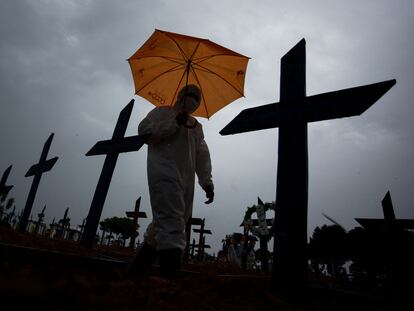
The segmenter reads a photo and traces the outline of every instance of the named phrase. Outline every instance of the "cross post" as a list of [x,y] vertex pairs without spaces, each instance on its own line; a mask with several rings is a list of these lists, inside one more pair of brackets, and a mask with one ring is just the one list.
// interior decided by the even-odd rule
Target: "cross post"
[[193,232],[198,233],[199,233],[198,253],[198,259],[200,262],[203,258],[204,252],[204,248],[209,248],[205,246],[205,239],[204,234],[212,234],[211,230],[205,229],[205,219],[202,219],[201,226],[200,224],[200,229],[193,229]]
[[7,186],[6,187],[6,182],[12,168],[12,165],[10,165],[4,172],[0,181],[0,198],[2,195],[7,196],[10,191],[13,187],[13,185]]
[[70,226],[70,218],[68,218],[68,214],[69,208],[66,208],[63,219],[60,219],[58,223],[61,224],[60,227],[59,231],[58,236],[63,239],[64,237],[65,231],[68,226]]
[[190,250],[190,257],[193,258],[194,258],[194,253],[196,245],[196,242],[194,238],[193,237],[192,245],[191,243]]
[[41,213],[38,214],[38,219],[36,223],[34,224],[36,225],[34,231],[34,235],[37,235],[39,230],[39,228],[43,222],[43,221],[45,214],[44,214],[46,207],[46,205],[45,205],[42,210]]
[[306,252],[307,238],[308,186],[308,156],[307,123],[312,122],[360,115],[372,105],[397,82],[393,80],[311,96],[306,96],[306,64],[305,49],[306,43],[303,39],[281,58],[280,102],[252,108],[244,110],[225,127],[220,131],[221,135],[226,135],[279,127],[275,223],[274,248],[274,255],[272,277],[273,284],[278,292],[289,296],[304,293],[307,283],[307,256]]
[[41,178],[42,174],[52,169],[58,159],[58,157],[46,160],[51,144],[54,134],[53,132],[47,140],[44,145],[40,158],[39,162],[31,167],[26,174],[25,177],[34,176],[34,177],[23,212],[22,217],[19,224],[19,231],[24,233],[27,229],[29,217],[31,213],[36,194]]
[[105,154],[106,156],[104,163],[92,201],[88,215],[86,219],[85,229],[81,239],[81,244],[88,248],[92,248],[95,242],[95,238],[103,208],[113,174],[119,154],[127,152],[138,151],[149,137],[149,135],[139,135],[127,137],[124,137],[131,114],[133,108],[134,100],[131,100],[129,104],[120,112],[113,134],[112,139],[98,142],[91,150],[86,153],[86,156],[99,155]]
[[[128,211],[127,210],[126,215],[128,218],[132,218],[135,225],[138,230],[139,225],[138,224],[139,218],[147,218],[147,216],[145,212],[140,212],[140,208],[141,198],[140,196],[136,201],[134,211]],[[135,245],[135,241],[138,234],[136,231],[133,236],[130,238],[130,242],[129,247],[132,249],[134,249]]]
[[77,226],[80,228],[80,233],[78,238],[78,242],[80,241],[84,230],[86,219],[83,219],[82,224]]
[[191,234],[192,226],[194,225],[199,226],[202,224],[202,220],[203,219],[199,218],[190,217],[187,222],[185,231],[186,233],[186,247],[184,251],[183,262],[186,263],[187,263],[190,256],[190,246]]

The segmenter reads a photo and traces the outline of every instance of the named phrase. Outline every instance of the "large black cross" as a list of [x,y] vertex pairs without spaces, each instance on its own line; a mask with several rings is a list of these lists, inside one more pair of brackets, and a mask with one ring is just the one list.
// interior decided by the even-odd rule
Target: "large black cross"
[[149,135],[139,135],[127,137],[124,137],[134,104],[133,98],[128,105],[120,112],[113,134],[112,139],[103,141],[100,141],[94,145],[92,149],[87,152],[85,156],[101,155],[105,154],[106,156],[104,163],[91,205],[88,215],[86,219],[85,229],[81,239],[81,244],[89,248],[92,248],[94,243],[98,227],[104,204],[119,154],[127,152],[138,151],[149,137]]
[[360,115],[372,105],[397,82],[393,80],[306,97],[306,66],[305,47],[306,43],[304,39],[292,48],[281,60],[280,102],[244,110],[219,133],[225,135],[279,127],[277,180],[276,199],[274,249],[273,284],[280,293],[303,293],[307,282],[307,257],[306,253],[307,237],[308,181],[308,158],[307,123],[312,122]]
[[[136,201],[134,211],[126,211],[126,215],[128,218],[132,218],[133,222],[137,229],[139,228],[139,223],[138,225],[139,218],[147,218],[147,216],[145,212],[141,212],[140,209],[141,197],[139,197]],[[137,232],[134,232],[133,237],[132,235],[130,239],[130,243],[129,247],[132,249],[136,248],[135,247],[135,241],[138,234]]]
[[13,187],[13,185],[6,186],[6,183],[11,170],[12,169],[12,165],[10,165],[4,172],[0,181],[0,196],[2,195],[7,196],[10,191]]
[[386,229],[395,229],[410,230],[414,230],[414,219],[396,219],[391,197],[389,190],[381,202],[383,209],[384,219],[359,218],[354,219],[366,229],[373,229],[377,230]]
[[51,170],[55,164],[58,159],[58,157],[46,160],[51,144],[54,134],[53,132],[47,140],[44,145],[40,158],[39,162],[31,167],[26,174],[25,177],[34,176],[34,177],[28,196],[26,203],[19,225],[19,231],[24,233],[27,229],[28,222],[31,212],[41,177],[43,173]]

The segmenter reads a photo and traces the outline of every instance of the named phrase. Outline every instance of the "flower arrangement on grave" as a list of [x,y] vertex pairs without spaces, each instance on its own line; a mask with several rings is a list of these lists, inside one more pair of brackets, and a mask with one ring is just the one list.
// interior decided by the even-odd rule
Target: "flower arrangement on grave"
[[[251,232],[253,235],[261,237],[266,236],[268,241],[273,237],[274,229],[273,225],[268,229],[266,218],[266,212],[270,210],[274,211],[276,206],[275,202],[265,202],[267,203],[260,202],[263,204],[253,205],[247,208],[244,217],[243,223],[246,230]],[[258,219],[258,226],[254,226],[252,216],[256,212]]]

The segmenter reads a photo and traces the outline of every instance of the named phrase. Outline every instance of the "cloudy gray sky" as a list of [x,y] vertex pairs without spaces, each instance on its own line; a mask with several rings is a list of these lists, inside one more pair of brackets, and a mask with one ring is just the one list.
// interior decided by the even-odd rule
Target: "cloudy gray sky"
[[[126,135],[135,135],[138,123],[153,107],[150,103],[135,95],[129,66],[126,60],[153,32],[155,28],[209,39],[251,58],[246,75],[245,96],[220,111],[209,120],[201,119],[212,156],[216,198],[211,206],[203,205],[204,193],[197,188],[193,216],[206,218],[207,227],[215,234],[207,239],[215,253],[221,246],[221,239],[228,233],[237,232],[246,208],[256,203],[258,197],[267,202],[275,200],[278,129],[221,137],[218,132],[243,109],[279,101],[280,58],[303,37],[307,42],[307,94],[312,95],[396,78],[398,83],[361,117],[309,124],[309,234],[318,226],[329,223],[321,214],[325,213],[349,229],[356,226],[355,217],[382,218],[381,199],[390,189],[397,218],[414,218],[413,200],[414,171],[412,161],[414,157],[414,134],[412,92],[414,69],[413,55],[414,3],[410,0],[266,1],[228,0],[218,1],[58,0],[2,0],[0,6],[0,173],[12,164],[13,168],[8,181],[15,186],[10,195],[16,197],[17,209],[23,209],[32,180],[24,176],[29,167],[38,161],[42,147],[50,133],[56,133],[48,157],[59,156],[59,160],[52,171],[43,175],[32,213],[36,216],[46,203],[46,220],[60,219],[68,206],[73,225],[80,224],[87,215],[103,162],[104,156],[84,157],[85,153],[98,141],[110,138],[120,111],[133,97],[136,101]],[[150,215],[149,198],[146,179],[146,147],[139,152],[120,155],[103,212],[103,217],[121,216],[133,207],[138,196],[142,196],[142,209]],[[141,234],[149,223],[142,220]]]

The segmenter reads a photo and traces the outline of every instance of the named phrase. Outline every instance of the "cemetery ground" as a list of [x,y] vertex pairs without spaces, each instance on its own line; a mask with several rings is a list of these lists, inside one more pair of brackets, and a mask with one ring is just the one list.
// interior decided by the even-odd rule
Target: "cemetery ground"
[[134,281],[126,279],[123,275],[125,263],[134,256],[134,252],[127,247],[105,246],[97,246],[92,249],[84,248],[76,242],[58,239],[50,239],[26,233],[20,233],[8,228],[0,227],[0,276],[1,310],[20,310],[27,307],[43,310],[371,310],[398,310],[398,305],[387,303],[380,295],[364,292],[359,293],[332,279],[310,277],[311,285],[308,297],[303,301],[282,299],[274,291],[271,285],[271,274],[258,271],[243,271],[238,267],[222,262],[210,262],[189,264],[184,266],[186,273],[182,278],[171,280],[159,277],[156,265],[150,276],[144,277]]

